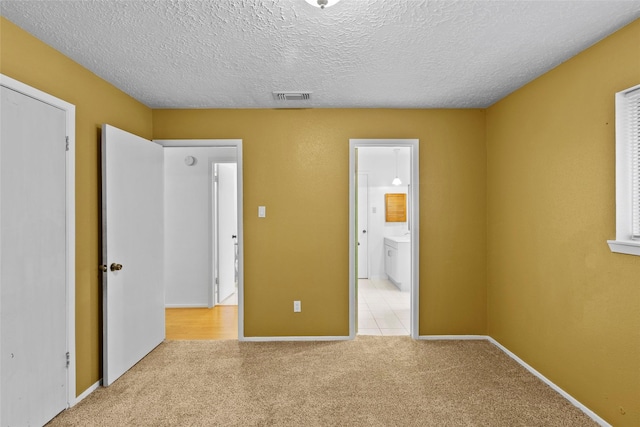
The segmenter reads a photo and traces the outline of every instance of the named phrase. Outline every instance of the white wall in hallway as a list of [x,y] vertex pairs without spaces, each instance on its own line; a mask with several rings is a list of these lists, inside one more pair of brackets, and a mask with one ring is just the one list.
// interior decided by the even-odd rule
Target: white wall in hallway
[[384,267],[384,237],[402,235],[408,231],[408,223],[386,223],[385,218],[385,209],[384,194],[389,193],[408,193],[408,187],[410,175],[410,153],[409,148],[400,148],[398,155],[398,175],[402,182],[401,186],[393,186],[391,183],[396,173],[396,164],[394,147],[363,147],[358,149],[358,173],[367,173],[369,185],[368,238],[369,260],[369,276],[374,279],[386,278]]
[[[169,307],[207,307],[212,277],[212,251],[211,247],[212,225],[211,215],[212,207],[212,162],[236,161],[236,148],[200,147],[165,147],[165,286],[165,304]],[[195,165],[189,166],[185,163],[186,156],[193,156],[196,160]]]

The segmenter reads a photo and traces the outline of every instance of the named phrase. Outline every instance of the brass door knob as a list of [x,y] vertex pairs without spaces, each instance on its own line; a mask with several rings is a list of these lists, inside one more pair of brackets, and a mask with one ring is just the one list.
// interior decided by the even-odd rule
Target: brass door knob
[[110,267],[111,271],[117,271],[122,270],[123,266],[121,264],[113,263],[112,263]]
[[107,265],[100,265],[99,268],[100,271],[105,272],[109,269],[108,268]]

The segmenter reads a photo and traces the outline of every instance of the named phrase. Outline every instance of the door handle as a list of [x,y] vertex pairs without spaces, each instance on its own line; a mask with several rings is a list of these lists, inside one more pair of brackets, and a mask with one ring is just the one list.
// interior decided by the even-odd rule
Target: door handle
[[100,271],[105,272],[109,269],[108,268],[107,265],[100,265],[99,268]]
[[123,266],[121,264],[113,263],[112,263],[110,267],[111,271],[118,271],[122,270]]

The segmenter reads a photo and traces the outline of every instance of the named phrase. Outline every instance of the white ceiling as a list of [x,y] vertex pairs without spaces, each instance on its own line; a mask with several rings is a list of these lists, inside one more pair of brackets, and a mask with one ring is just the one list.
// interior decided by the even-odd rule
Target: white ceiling
[[[68,0],[62,1],[0,0],[0,14],[151,108],[463,108],[486,107],[639,17],[640,0],[528,0],[344,0],[322,11],[301,0]],[[313,91],[310,101],[274,101],[272,91]]]

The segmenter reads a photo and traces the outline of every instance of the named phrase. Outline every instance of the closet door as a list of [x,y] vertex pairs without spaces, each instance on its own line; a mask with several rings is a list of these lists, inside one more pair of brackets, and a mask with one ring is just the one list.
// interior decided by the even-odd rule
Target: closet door
[[67,407],[67,346],[66,319],[67,313],[66,290],[66,112],[58,108],[3,86],[1,90],[0,182],[0,425],[43,425]]

